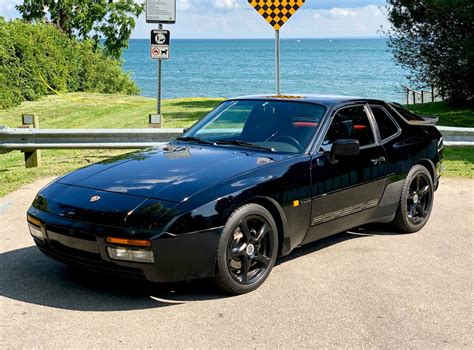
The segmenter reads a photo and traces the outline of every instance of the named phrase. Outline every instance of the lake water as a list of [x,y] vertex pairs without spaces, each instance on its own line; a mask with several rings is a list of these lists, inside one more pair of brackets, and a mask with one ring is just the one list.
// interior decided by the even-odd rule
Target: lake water
[[[401,101],[400,85],[405,82],[403,70],[395,64],[385,39],[286,39],[281,41],[281,93],[312,93],[352,95],[377,98],[394,101]],[[162,98],[197,97],[228,97],[252,94],[275,93],[274,72],[274,40],[186,40],[172,40],[170,60],[163,62]],[[150,59],[149,41],[144,39],[137,39],[129,41],[129,47],[124,53],[124,69],[130,72],[144,96],[156,97],[156,71],[157,61]]]

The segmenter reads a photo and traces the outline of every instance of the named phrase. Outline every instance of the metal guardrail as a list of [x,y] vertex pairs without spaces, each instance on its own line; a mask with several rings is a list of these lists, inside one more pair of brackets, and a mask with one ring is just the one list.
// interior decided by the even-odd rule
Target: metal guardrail
[[42,149],[130,149],[147,148],[171,141],[179,136],[183,133],[183,129],[155,129],[151,128],[143,129],[50,129],[16,128],[0,127],[0,153],[5,153],[16,150],[27,152]]
[[[0,126],[0,153],[6,153],[15,150],[19,150],[25,152],[30,152],[42,149],[130,149],[147,148],[171,141],[179,136],[183,133],[183,129],[155,129],[151,128],[143,129],[45,129],[23,128],[10,128]],[[443,135],[445,146],[474,146],[474,128],[463,128],[438,126],[438,128]]]
[[474,146],[474,128],[446,127],[448,126],[437,126],[438,130],[442,133],[445,146]]

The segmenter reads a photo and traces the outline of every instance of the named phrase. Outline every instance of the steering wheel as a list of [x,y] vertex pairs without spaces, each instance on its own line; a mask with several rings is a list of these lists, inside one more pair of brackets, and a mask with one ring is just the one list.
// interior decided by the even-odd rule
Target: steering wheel
[[293,137],[286,135],[280,135],[282,136],[278,136],[273,139],[274,142],[278,142],[278,140],[284,139],[290,141],[290,143],[301,151],[303,148],[301,144],[298,140]]

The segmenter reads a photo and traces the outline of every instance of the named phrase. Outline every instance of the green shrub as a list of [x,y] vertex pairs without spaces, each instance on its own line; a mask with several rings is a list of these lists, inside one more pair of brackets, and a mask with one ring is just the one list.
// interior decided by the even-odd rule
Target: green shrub
[[34,100],[44,95],[59,92],[88,92],[136,94],[140,91],[129,75],[123,72],[120,62],[107,57],[101,51],[95,51],[92,42],[82,42],[72,39],[51,24],[43,23],[32,24],[19,20],[7,22],[0,16],[0,108],[7,108],[21,103],[26,100]]

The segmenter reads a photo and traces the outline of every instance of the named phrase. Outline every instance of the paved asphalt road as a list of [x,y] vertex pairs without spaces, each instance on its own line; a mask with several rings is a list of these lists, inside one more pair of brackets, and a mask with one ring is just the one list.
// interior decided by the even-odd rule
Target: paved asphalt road
[[370,228],[360,233],[344,233],[297,250],[288,257],[280,260],[265,284],[255,292],[240,297],[223,297],[205,283],[199,283],[156,286],[89,275],[70,269],[45,257],[34,247],[25,223],[25,213],[36,192],[47,180],[40,181],[0,199],[1,274],[0,283],[0,345],[2,349],[34,348],[136,348],[301,348],[327,347],[332,348],[473,348],[473,255],[473,218],[474,180],[443,179],[435,200],[435,205],[430,222],[421,232],[411,235],[402,235],[389,232],[387,228]]

